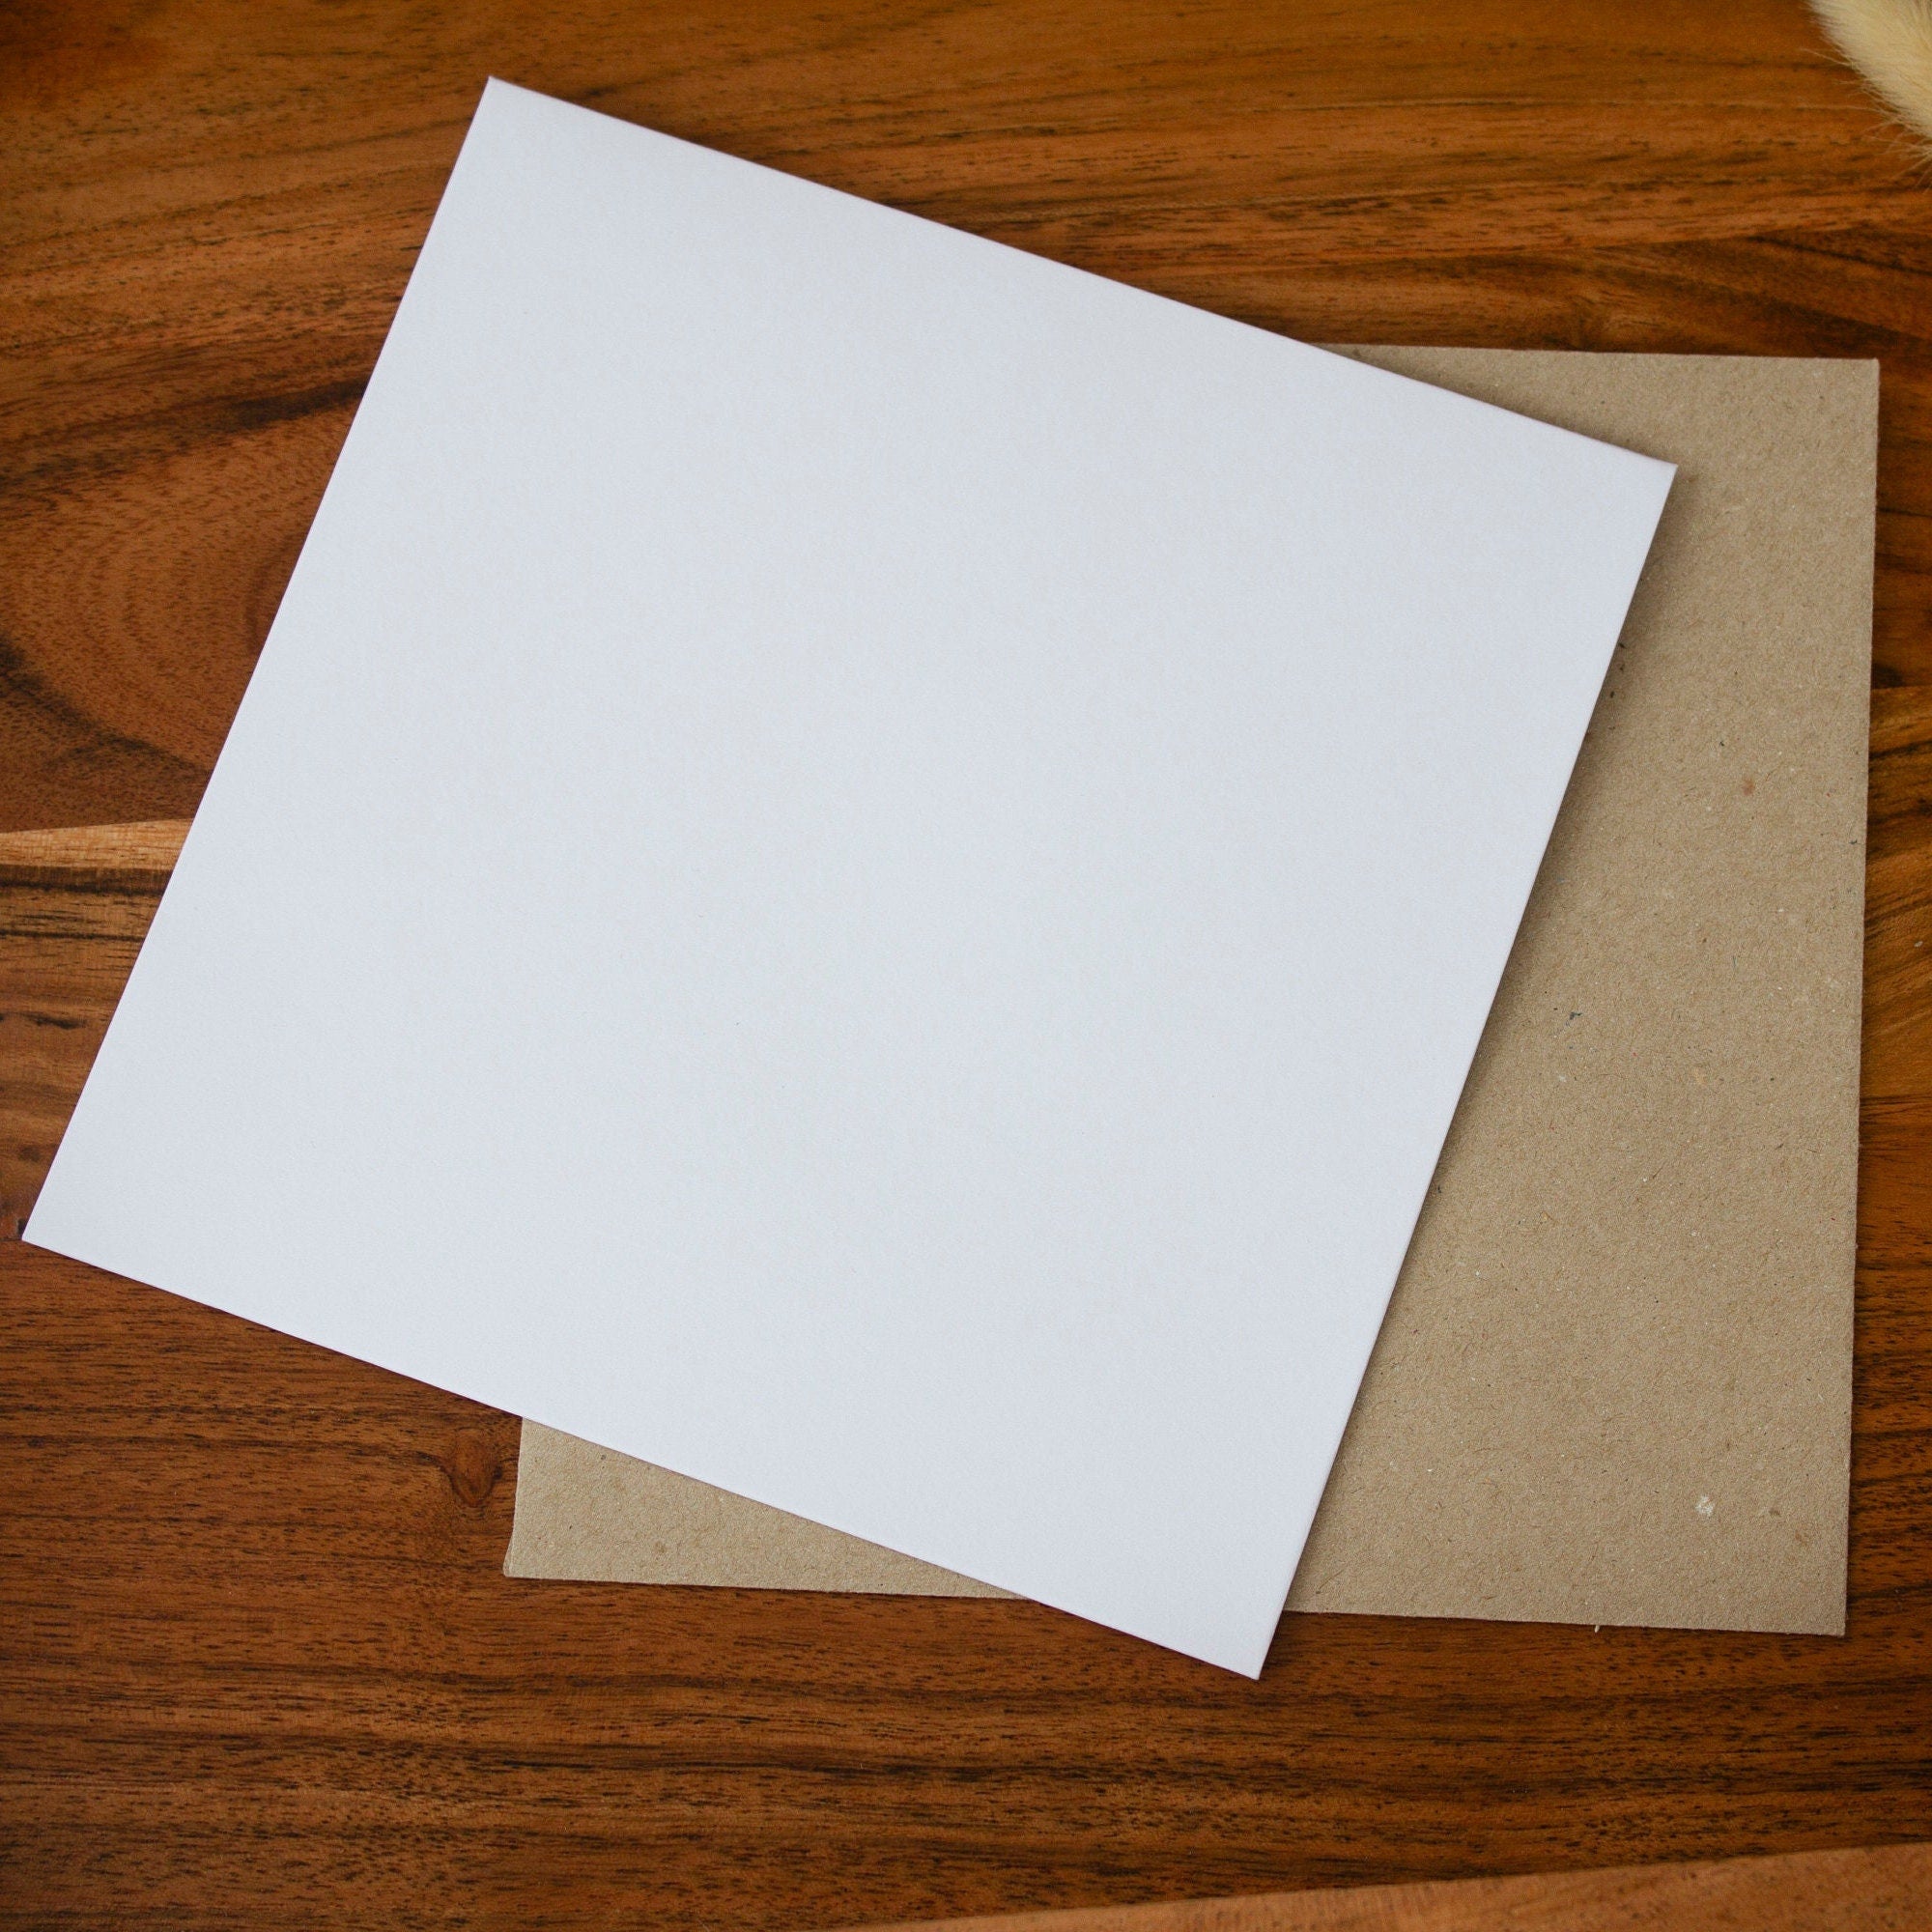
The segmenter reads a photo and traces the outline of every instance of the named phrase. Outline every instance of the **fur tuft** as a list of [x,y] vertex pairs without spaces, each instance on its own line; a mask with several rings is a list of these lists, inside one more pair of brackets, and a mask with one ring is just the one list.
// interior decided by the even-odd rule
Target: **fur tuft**
[[1872,88],[1923,141],[1932,142],[1932,0],[1811,0],[1812,8],[1833,41]]

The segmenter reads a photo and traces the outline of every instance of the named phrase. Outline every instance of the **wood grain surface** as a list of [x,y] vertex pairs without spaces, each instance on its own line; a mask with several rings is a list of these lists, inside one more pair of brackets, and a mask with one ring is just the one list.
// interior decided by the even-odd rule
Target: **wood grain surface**
[[1842,1640],[1315,1617],[1289,1618],[1256,1685],[1026,1605],[535,1585],[502,1578],[517,1437],[513,1419],[7,1241],[0,1262],[0,1919],[33,1927],[395,1924],[792,1926],[1851,1845],[1932,1835],[1932,193],[1923,169],[1789,0],[1360,0],[1349,6],[911,0],[551,7],[9,0],[0,15],[0,1180],[10,1231],[29,1204],[166,874],[166,830],[48,839],[33,829],[183,817],[199,795],[485,75],[491,71],[1270,327],[1320,339],[1878,355],[1884,375],[1851,1634]]
[[[1932,1918],[1932,1845],[1909,1845],[1559,1874],[1278,1893],[1237,1898],[941,1920],[950,1932],[1919,1932]],[[884,1928],[884,1932],[933,1932],[931,1920],[922,1927]]]

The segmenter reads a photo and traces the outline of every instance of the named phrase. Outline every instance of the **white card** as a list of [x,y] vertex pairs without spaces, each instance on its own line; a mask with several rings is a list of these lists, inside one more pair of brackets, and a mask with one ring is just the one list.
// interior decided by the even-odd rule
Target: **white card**
[[1667,466],[497,82],[488,88],[209,791],[27,1232],[34,1242],[397,1370],[1235,1669],[1258,1673],[1671,478]]

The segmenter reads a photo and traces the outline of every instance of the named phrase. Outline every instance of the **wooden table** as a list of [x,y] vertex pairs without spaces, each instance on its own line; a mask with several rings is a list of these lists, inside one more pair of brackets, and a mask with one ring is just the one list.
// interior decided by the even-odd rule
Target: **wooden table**
[[[0,1251],[0,1918],[31,1925],[807,1925],[1036,1905],[1575,1866],[1932,1837],[1932,187],[1792,0],[1364,0],[1349,7],[925,0],[416,6],[15,2],[0,29],[0,831],[185,817],[215,754],[485,74],[491,71],[1232,314],[1311,338],[1880,356],[1884,369],[1852,1605],[1845,1641],[1340,1618],[1290,1618],[1258,1686],[1030,1605],[531,1585],[501,1577],[517,1452],[515,1420],[9,1242]],[[166,871],[169,830],[5,842],[0,949],[0,1179],[10,1233],[27,1207]]]

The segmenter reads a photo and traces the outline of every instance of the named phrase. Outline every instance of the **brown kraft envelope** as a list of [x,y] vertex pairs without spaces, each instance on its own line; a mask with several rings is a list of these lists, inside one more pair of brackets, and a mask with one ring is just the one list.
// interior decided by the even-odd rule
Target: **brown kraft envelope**
[[[1292,1592],[1292,1609],[1832,1633],[1844,1629],[1877,369],[1871,362],[1369,348],[1348,354],[1679,464],[1680,472]],[[506,1572],[517,1577],[966,1595],[1004,1592],[526,1422]]]

